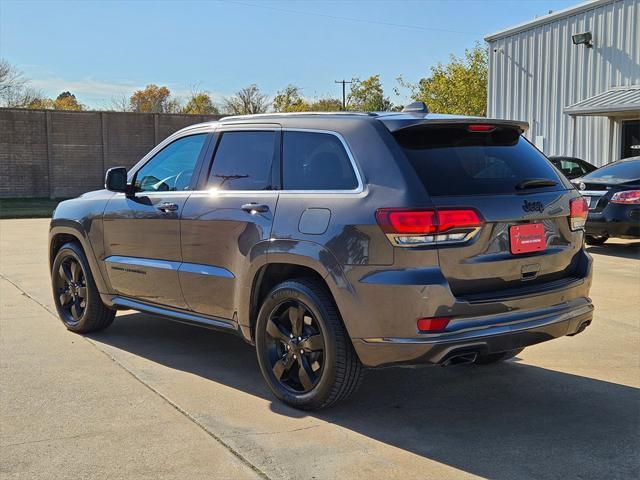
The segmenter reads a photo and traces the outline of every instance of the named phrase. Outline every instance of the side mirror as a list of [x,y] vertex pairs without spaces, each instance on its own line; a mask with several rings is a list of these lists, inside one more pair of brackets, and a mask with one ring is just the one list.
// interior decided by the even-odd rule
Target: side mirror
[[105,177],[105,188],[110,191],[128,193],[129,189],[127,182],[127,171],[125,167],[115,167],[107,170]]

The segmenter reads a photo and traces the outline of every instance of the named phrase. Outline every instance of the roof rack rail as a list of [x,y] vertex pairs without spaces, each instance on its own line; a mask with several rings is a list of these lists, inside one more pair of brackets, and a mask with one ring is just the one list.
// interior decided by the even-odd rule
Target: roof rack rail
[[247,120],[274,117],[284,117],[307,116],[337,115],[344,116],[371,116],[376,114],[371,112],[353,111],[324,111],[312,112],[271,112],[259,114],[237,115],[231,115],[222,117],[219,121]]

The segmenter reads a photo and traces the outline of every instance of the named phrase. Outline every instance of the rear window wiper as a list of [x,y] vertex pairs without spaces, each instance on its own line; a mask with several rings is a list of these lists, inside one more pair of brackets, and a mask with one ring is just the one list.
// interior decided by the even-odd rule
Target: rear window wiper
[[559,183],[553,180],[540,178],[536,179],[527,179],[522,181],[516,185],[516,189],[520,190],[532,188],[549,187],[555,186]]

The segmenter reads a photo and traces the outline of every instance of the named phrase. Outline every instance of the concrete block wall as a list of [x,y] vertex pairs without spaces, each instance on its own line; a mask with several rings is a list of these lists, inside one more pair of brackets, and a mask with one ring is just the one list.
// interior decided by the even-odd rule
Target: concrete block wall
[[158,143],[174,132],[186,126],[220,118],[215,115],[149,114],[114,112],[72,112],[0,108],[0,198],[25,197],[45,197],[56,198],[73,197],[102,187],[105,170],[113,166],[132,166]]

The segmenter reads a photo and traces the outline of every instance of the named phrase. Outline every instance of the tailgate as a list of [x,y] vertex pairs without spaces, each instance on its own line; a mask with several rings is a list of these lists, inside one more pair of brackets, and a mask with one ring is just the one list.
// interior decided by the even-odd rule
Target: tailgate
[[[522,293],[522,288],[539,289],[542,283],[556,284],[574,281],[582,242],[582,231],[572,231],[570,219],[570,201],[580,195],[549,161],[522,136],[519,125],[491,124],[490,119],[476,125],[470,119],[467,123],[418,125],[396,131],[394,135],[424,186],[433,210],[454,212],[454,218],[465,218],[455,213],[461,211],[466,215],[475,211],[480,220],[466,230],[454,222],[444,234],[434,236],[441,270],[455,295],[463,297],[486,296],[488,292],[496,292],[496,298],[504,295],[506,290]],[[406,254],[420,263],[421,256],[419,249],[409,248]],[[395,243],[402,246],[420,237],[413,236]]]
[[[440,267],[453,292],[457,296],[484,294],[488,292],[537,285],[562,279],[569,281],[575,280],[577,273],[577,254],[582,246],[581,237],[571,230],[569,220],[569,199],[576,197],[575,192],[556,192],[534,193],[523,195],[504,195],[497,199],[487,196],[463,197],[438,197],[434,199],[436,207],[464,207],[473,206],[485,221],[474,237],[465,243],[439,246],[438,251]],[[539,224],[544,234],[543,249],[520,253],[512,251],[513,226]]]

